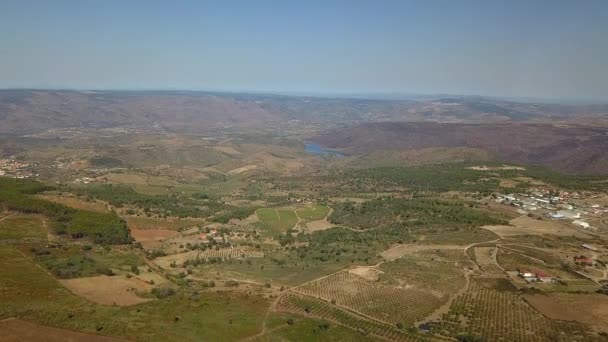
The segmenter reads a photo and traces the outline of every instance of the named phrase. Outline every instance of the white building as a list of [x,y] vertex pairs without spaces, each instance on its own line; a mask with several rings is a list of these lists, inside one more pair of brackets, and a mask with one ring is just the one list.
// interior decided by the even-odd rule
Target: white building
[[576,225],[580,226],[586,229],[588,229],[590,228],[590,224],[584,221],[580,220],[574,220],[572,223]]

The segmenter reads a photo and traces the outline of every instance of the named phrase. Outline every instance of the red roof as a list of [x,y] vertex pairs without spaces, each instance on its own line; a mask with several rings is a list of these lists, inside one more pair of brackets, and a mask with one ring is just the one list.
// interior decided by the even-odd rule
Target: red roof
[[201,233],[203,234],[200,234],[200,238],[203,239],[207,239],[207,235],[205,233]]
[[542,278],[546,277],[550,277],[550,275],[542,271],[536,271],[535,273],[537,277]]

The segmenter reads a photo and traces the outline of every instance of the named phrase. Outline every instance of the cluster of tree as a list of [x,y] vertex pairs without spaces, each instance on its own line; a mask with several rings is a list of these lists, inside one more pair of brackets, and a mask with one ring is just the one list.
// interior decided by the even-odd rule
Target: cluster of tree
[[253,214],[259,207],[231,207],[231,208],[221,213],[216,215],[209,220],[215,222],[221,223],[225,224],[229,222],[230,219],[237,219],[241,220],[246,218]]
[[385,197],[358,204],[347,202],[335,205],[334,211],[329,219],[332,223],[362,229],[372,229],[392,227],[396,225],[435,227],[443,226],[458,227],[470,227],[494,224],[506,224],[503,220],[497,219],[485,213],[470,207],[461,202],[450,202],[433,198],[415,197],[411,199],[401,199]]
[[523,172],[526,176],[534,178],[561,188],[573,190],[582,190],[605,191],[608,187],[608,175],[572,175],[560,173],[549,169],[545,167],[535,166],[525,168],[527,169]]
[[[125,185],[104,184],[84,187],[73,187],[66,190],[77,195],[92,199],[96,199],[104,201],[116,207],[130,206],[142,209],[147,216],[155,215],[161,217],[176,216],[181,218],[192,217],[198,217],[205,218],[213,216],[217,213],[221,213],[211,219],[217,222],[227,223],[232,218],[245,218],[255,211],[256,208],[240,207],[229,205],[213,199],[207,195],[202,193],[198,193],[191,195],[174,193],[165,195],[149,195],[136,192],[133,188]],[[131,214],[135,214],[135,210],[131,210]]]
[[530,186],[527,182],[520,182],[512,189],[505,189],[500,186],[501,179],[518,177],[522,176],[534,178],[559,187],[574,190],[605,190],[608,186],[608,176],[604,175],[589,176],[581,175],[567,175],[539,166],[527,166],[523,169],[501,169],[502,163],[494,162],[487,162],[483,165],[495,168],[490,171],[475,169],[478,164],[464,163],[452,163],[429,165],[413,167],[383,167],[356,169],[337,170],[305,177],[292,177],[276,180],[282,189],[291,191],[303,188],[310,190],[319,191],[322,196],[326,194],[357,192],[379,192],[406,189],[410,191],[429,192],[438,192],[457,191],[478,193],[486,195],[498,190],[515,192],[524,190]]
[[123,244],[131,242],[130,234],[125,222],[115,212],[107,213],[100,213],[70,208],[64,205],[29,196],[52,188],[36,181],[7,178],[0,178],[0,202],[10,210],[28,213],[45,215],[53,221],[53,227],[58,234],[68,234],[74,238],[88,237],[97,243],[108,244]]

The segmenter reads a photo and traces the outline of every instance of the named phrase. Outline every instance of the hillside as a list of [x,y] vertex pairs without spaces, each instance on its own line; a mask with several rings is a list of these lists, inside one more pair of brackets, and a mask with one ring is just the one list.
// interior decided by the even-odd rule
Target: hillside
[[192,95],[176,93],[138,92],[88,92],[66,91],[0,91],[0,133],[13,133],[36,132],[51,129],[72,127],[87,128],[103,128],[122,127],[190,132],[235,126],[258,126],[278,119],[275,115],[263,109],[253,101],[239,101],[226,97],[220,97],[208,94],[198,94]]
[[0,134],[36,133],[52,129],[81,128],[125,128],[184,133],[197,133],[229,128],[277,128],[295,124],[326,128],[370,122],[399,121],[466,123],[510,122],[583,119],[589,122],[598,122],[608,111],[608,105],[584,105],[578,106],[536,103],[519,103],[480,97],[434,98],[424,98],[404,100],[335,98],[293,96],[179,91],[77,91],[55,90],[0,90]]
[[608,173],[608,129],[588,126],[521,123],[487,124],[456,124],[383,122],[364,124],[344,129],[334,130],[316,137],[312,140],[328,148],[339,149],[351,154],[365,154],[383,151],[397,151],[447,147],[459,147],[483,149],[506,161],[524,163],[545,165],[561,171],[572,173],[593,174]]

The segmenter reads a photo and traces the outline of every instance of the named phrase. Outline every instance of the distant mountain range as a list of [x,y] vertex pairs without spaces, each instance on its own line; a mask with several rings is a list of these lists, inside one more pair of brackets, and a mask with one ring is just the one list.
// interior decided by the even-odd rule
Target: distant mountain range
[[477,123],[519,121],[536,121],[555,118],[592,117],[608,114],[608,105],[596,105],[574,106],[565,105],[509,102],[477,97],[431,98],[420,100],[377,100],[338,98],[296,97],[277,95],[220,93],[181,91],[64,91],[42,90],[0,90],[0,133],[17,134],[36,132],[51,129],[71,127],[102,128],[114,127],[155,128],[160,127],[171,132],[196,132],[200,130],[230,127],[264,126],[273,123],[293,120],[342,126],[365,122],[400,121],[462,122]]

